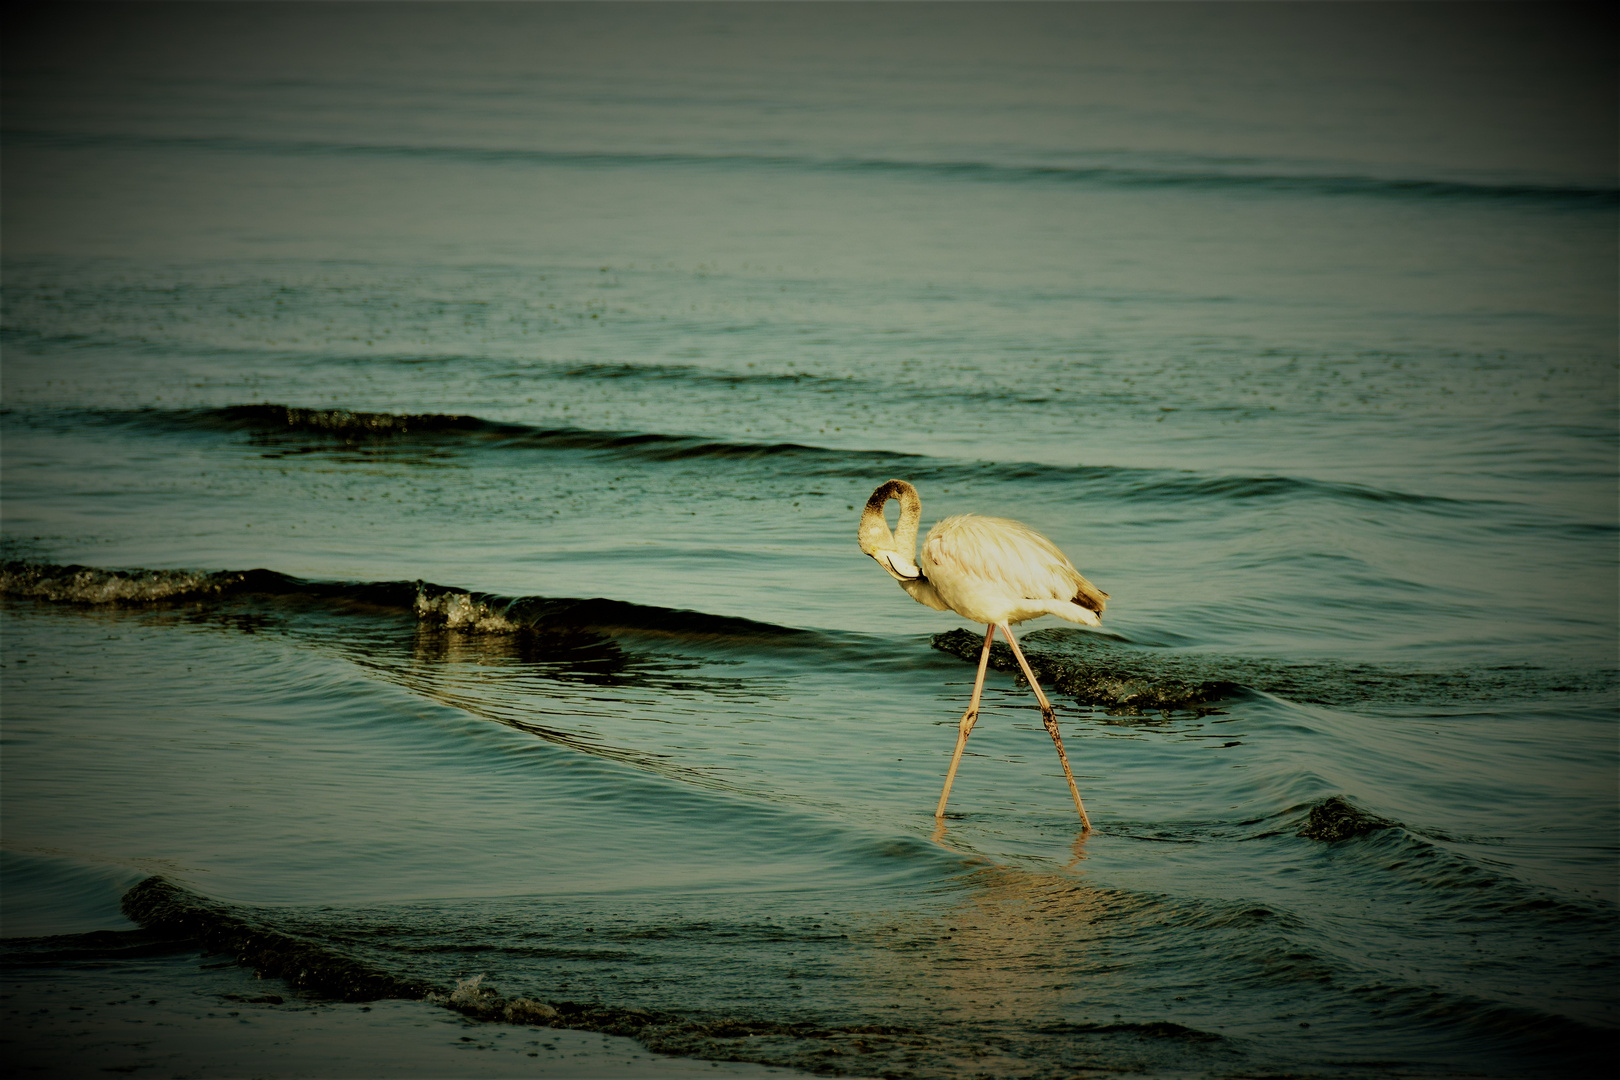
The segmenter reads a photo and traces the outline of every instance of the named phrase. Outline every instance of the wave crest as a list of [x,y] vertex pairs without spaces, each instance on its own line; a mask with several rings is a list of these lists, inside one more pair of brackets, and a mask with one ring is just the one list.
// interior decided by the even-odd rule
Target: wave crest
[[438,585],[427,581],[341,582],[310,581],[266,569],[209,572],[188,570],[106,569],[15,560],[0,564],[0,596],[59,604],[133,606],[214,600],[223,604],[252,601],[324,607],[334,612],[390,612],[414,617],[422,626],[461,634],[545,637],[572,647],[625,633],[699,643],[764,647],[834,645],[833,639],[816,632],[743,618],[608,599],[530,596],[516,598]]
[[419,621],[454,631],[485,633],[513,633],[526,628],[508,619],[487,602],[474,597],[471,593],[450,590],[435,591],[424,582],[419,582],[414,609]]
[[203,595],[220,595],[228,584],[220,579],[233,576],[182,570],[107,570],[76,565],[63,566],[19,561],[8,561],[0,565],[0,595],[72,604],[131,604],[154,603]]

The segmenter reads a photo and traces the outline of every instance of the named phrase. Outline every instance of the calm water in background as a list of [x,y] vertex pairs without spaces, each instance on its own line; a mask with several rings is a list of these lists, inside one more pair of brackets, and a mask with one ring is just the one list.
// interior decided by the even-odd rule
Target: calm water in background
[[[1074,1068],[1354,1074],[1579,1071],[1615,1036],[1616,1018],[1616,214],[1613,33],[1517,8],[412,6],[85,9],[7,33],[4,234],[4,934],[12,937],[124,927],[119,895],[152,872],[400,975],[446,986],[479,973],[506,994],[869,1030],[865,1042],[717,1038],[693,1051],[897,1075],[1055,1075]],[[1031,652],[1212,664],[1242,686],[1208,709],[1140,712],[1057,699],[1066,743],[1099,832],[1083,840],[1029,690],[995,673],[940,836],[930,816],[974,670],[930,641],[963,621],[916,606],[855,548],[858,507],[890,475],[918,483],[926,522],[963,510],[1017,517],[1047,532],[1112,599],[1102,635],[1027,623]],[[1300,833],[1332,796],[1392,825],[1333,842]],[[1319,691],[1290,697],[1241,674],[1265,666],[1307,674]]]

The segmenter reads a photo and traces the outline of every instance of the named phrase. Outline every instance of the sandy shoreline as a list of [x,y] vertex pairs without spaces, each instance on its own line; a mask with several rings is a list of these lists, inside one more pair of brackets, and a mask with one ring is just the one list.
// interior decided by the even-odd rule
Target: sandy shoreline
[[8,967],[0,983],[0,1052],[10,1077],[127,1076],[205,1078],[535,1077],[558,1078],[799,1077],[807,1073],[749,1063],[715,1062],[652,1054],[632,1039],[584,1031],[483,1022],[422,1001],[331,1002],[301,995],[279,979],[260,979],[225,957],[188,949],[153,957]]

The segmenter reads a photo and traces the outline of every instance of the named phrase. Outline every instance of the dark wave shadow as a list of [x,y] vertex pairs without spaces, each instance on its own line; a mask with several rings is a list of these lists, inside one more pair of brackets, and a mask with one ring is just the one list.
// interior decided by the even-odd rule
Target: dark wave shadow
[[[543,427],[492,421],[463,414],[399,414],[312,408],[266,403],[190,409],[74,410],[53,414],[58,423],[125,425],[172,433],[196,432],[246,436],[250,445],[271,457],[325,454],[345,459],[400,458],[423,464],[447,463],[462,455],[501,451],[589,453],[645,463],[712,461],[742,466],[755,462],[790,462],[796,474],[805,477],[871,478],[892,475],[948,483],[1015,480],[1061,485],[1091,497],[1150,503],[1267,502],[1313,499],[1409,508],[1451,517],[1480,502],[1336,481],[1276,475],[1218,475],[1187,471],[1100,465],[1057,465],[1033,462],[993,463],[923,456],[884,450],[841,449],[786,442],[743,442],[684,434]],[[50,423],[52,418],[30,414],[29,422]]]
[[[1151,711],[1207,710],[1255,691],[1303,703],[1336,706],[1359,704],[1437,704],[1541,698],[1552,695],[1614,695],[1620,688],[1620,670],[1609,668],[1546,668],[1533,665],[1469,666],[1446,670],[1321,660],[1280,662],[1261,658],[1175,652],[1138,646],[1080,631],[1052,628],[1032,632],[1020,641],[1038,679],[1083,705],[1100,707],[1121,715],[1140,715]],[[976,665],[982,646],[982,636],[959,628],[933,636],[932,647]],[[1020,674],[1019,666],[1006,644],[996,641],[989,662],[995,669]]]
[[1310,171],[1284,172],[1273,164],[1222,158],[1219,162],[1189,158],[1183,168],[1156,168],[1115,164],[1026,164],[985,161],[731,153],[565,151],[523,147],[482,147],[448,144],[367,143],[218,136],[171,136],[10,128],[4,132],[8,142],[60,148],[150,148],[207,152],[410,159],[518,166],[639,169],[648,167],[902,175],[940,182],[1106,188],[1162,188],[1288,194],[1329,198],[1373,198],[1425,202],[1504,202],[1576,210],[1609,210],[1620,204],[1620,192],[1608,187],[1479,181]]

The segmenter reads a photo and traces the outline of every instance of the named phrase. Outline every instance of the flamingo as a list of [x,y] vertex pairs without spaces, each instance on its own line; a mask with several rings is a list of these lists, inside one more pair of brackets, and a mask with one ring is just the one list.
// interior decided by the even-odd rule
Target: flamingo
[[[1092,828],[1067,759],[1054,712],[1011,631],[1011,624],[1050,614],[1078,624],[1098,626],[1108,597],[1084,578],[1050,539],[1018,521],[968,514],[947,517],[932,526],[918,556],[914,553],[922,506],[915,486],[894,478],[876,489],[863,510],[858,534],[861,550],[880,564],[915,601],[936,610],[949,610],[987,627],[970,702],[959,723],[957,742],[934,817],[943,820],[950,791],[968,737],[976,721],[994,633],[1000,629],[1038,700],[1045,727],[1053,741],[1085,833]],[[897,532],[890,532],[883,512],[890,499],[901,503]]]

